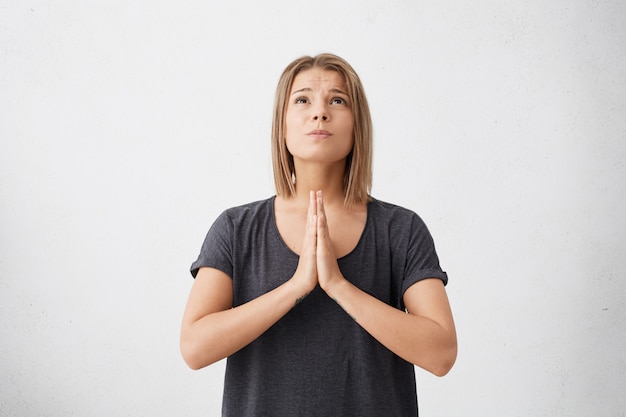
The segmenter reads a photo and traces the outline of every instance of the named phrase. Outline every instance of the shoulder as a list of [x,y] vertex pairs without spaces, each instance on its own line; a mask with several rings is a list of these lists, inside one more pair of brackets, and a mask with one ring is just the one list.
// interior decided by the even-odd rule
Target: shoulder
[[428,228],[422,218],[413,210],[394,204],[372,198],[368,206],[368,216],[377,229],[383,228],[388,231],[396,239],[404,239],[408,236],[413,236],[430,235]]
[[275,197],[273,196],[268,198],[260,200],[247,203],[229,208],[225,210],[225,213],[232,214],[246,213],[255,212],[261,210],[267,210],[273,206]]
[[242,205],[231,207],[223,211],[220,217],[225,217],[235,222],[253,218],[270,214],[273,212],[274,196],[266,199],[247,203]]
[[269,198],[225,209],[216,219],[211,228],[222,231],[225,233],[232,233],[239,234],[245,230],[252,231],[257,231],[271,226],[274,214],[273,213],[274,197]]
[[417,221],[423,223],[419,215],[414,211],[404,207],[394,204],[376,199],[372,197],[369,203],[368,207],[372,217],[373,217],[378,221],[405,222],[409,222],[409,223]]

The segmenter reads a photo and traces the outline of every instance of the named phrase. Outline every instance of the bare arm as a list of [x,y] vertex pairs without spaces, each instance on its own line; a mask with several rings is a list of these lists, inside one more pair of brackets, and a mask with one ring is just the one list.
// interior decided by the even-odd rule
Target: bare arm
[[404,359],[438,376],[446,375],[455,362],[457,351],[456,333],[448,301],[443,284],[440,279],[426,279],[415,284],[406,291],[404,298],[408,313],[399,310],[362,291],[344,279],[332,287],[325,289],[330,296],[356,321],[369,333],[390,350]]
[[201,268],[192,287],[183,318],[180,343],[182,356],[191,369],[199,369],[222,359],[240,350],[258,337],[288,312],[305,293],[293,281],[289,281],[274,290],[238,307],[231,308],[233,299],[231,278],[221,271],[210,268]]
[[317,196],[317,209],[319,216],[317,227],[317,265],[319,282],[322,289],[342,307],[359,325],[390,350],[404,359],[438,376],[443,376],[450,370],[456,360],[457,348],[456,332],[450,307],[443,283],[440,279],[426,279],[412,285],[404,294],[404,302],[408,312],[404,312],[389,305],[361,290],[345,279],[341,273],[334,255],[326,221],[321,194]]
[[316,249],[316,232],[315,197],[311,195],[308,218],[301,254],[297,269],[291,279],[275,289],[249,302],[233,308],[233,294],[232,279],[224,272],[211,268],[201,268],[192,287],[184,314],[181,328],[180,347],[183,358],[192,369],[200,369],[233,354],[256,339],[287,313],[301,299],[313,290],[317,283],[317,276],[315,255]]

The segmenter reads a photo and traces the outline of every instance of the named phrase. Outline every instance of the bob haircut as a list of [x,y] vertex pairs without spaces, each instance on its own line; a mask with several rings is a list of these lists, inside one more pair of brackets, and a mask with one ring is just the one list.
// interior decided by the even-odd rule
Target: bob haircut
[[272,127],[272,157],[274,180],[277,195],[291,197],[295,195],[295,186],[296,176],[293,158],[286,146],[285,129],[285,117],[287,109],[288,99],[294,79],[300,72],[314,68],[336,71],[342,75],[345,81],[350,104],[354,119],[353,136],[353,149],[347,157],[344,178],[345,205],[350,207],[356,204],[366,204],[370,199],[370,193],[372,182],[372,163],[373,129],[369,107],[362,84],[356,72],[346,61],[336,55],[325,53],[313,57],[309,56],[304,56],[295,60],[287,66],[280,78],[276,89]]

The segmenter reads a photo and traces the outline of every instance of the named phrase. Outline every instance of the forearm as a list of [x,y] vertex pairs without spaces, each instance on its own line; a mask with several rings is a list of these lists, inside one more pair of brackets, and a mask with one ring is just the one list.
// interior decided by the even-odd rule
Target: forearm
[[341,280],[326,291],[357,323],[388,349],[404,359],[436,375],[441,376],[446,374],[455,362],[457,350],[456,335],[454,324],[444,325],[429,318],[407,313],[389,305],[361,290],[346,280]]
[[181,349],[186,362],[192,369],[200,369],[233,354],[256,339],[293,308],[299,299],[306,295],[305,291],[301,289],[291,280],[275,289],[261,296],[242,305],[206,315],[184,327],[181,336]]

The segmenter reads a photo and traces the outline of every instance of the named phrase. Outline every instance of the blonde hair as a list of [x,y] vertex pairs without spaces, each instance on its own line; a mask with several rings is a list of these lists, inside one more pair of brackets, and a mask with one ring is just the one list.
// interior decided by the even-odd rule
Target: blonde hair
[[344,77],[354,119],[353,136],[353,148],[346,160],[344,179],[345,205],[350,206],[357,204],[363,204],[369,201],[372,182],[372,162],[373,128],[368,104],[362,84],[356,72],[346,61],[336,55],[325,53],[313,57],[309,56],[304,56],[295,60],[286,67],[279,80],[276,91],[275,97],[271,139],[272,145],[272,160],[275,186],[277,195],[291,197],[295,195],[295,170],[293,157],[287,149],[285,137],[285,118],[289,95],[294,79],[300,72],[313,68],[336,71]]

